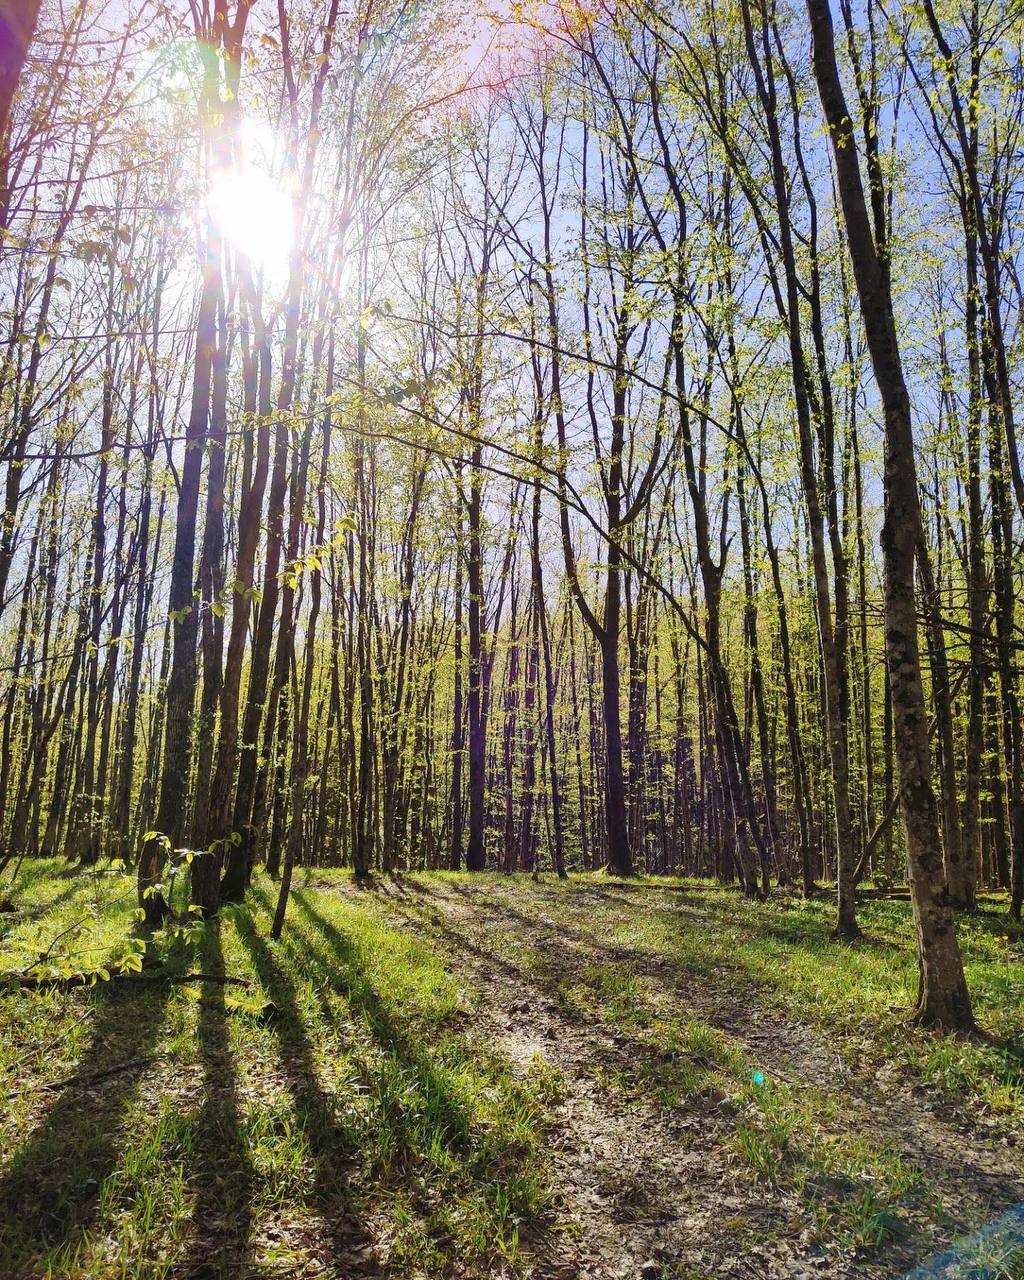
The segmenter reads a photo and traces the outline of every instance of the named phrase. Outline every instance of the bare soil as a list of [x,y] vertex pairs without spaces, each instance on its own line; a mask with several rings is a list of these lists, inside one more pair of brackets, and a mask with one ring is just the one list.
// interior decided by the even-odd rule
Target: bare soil
[[[396,920],[431,942],[466,989],[478,1033],[501,1048],[525,1077],[538,1058],[561,1075],[565,1087],[550,1108],[549,1140],[553,1183],[557,1190],[556,1229],[539,1235],[532,1255],[538,1280],[653,1280],[657,1278],[896,1277],[1024,1195],[1020,1150],[956,1112],[892,1069],[857,1068],[814,1030],[728,989],[643,950],[617,950],[602,943],[595,925],[596,912],[618,897],[626,908],[686,912],[700,909],[678,894],[639,904],[623,886],[579,890],[567,915],[525,910],[526,900],[498,883],[481,886],[395,879],[377,883],[373,895]],[[813,1189],[759,1182],[735,1151],[735,1110],[728,1097],[714,1094],[662,1109],[641,1089],[629,1090],[608,1080],[652,1049],[600,1019],[586,1017],[554,1000],[554,986],[589,966],[627,963],[663,1003],[698,1016],[735,1040],[769,1074],[837,1096],[848,1131],[895,1149],[923,1171],[928,1192],[903,1206],[898,1230],[874,1249],[853,1252],[816,1228]],[[524,968],[501,943],[512,936],[549,963]],[[823,1204],[832,1192],[855,1193],[855,1188],[821,1186]]]

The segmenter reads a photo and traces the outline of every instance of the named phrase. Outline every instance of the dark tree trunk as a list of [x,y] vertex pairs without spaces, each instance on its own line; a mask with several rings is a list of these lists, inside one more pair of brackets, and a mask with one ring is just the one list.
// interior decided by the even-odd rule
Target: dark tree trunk
[[910,402],[904,378],[886,274],[880,267],[865,202],[857,153],[837,62],[829,0],[806,0],[812,35],[814,71],[831,139],[840,198],[871,360],[883,405],[885,432],[885,512],[882,540],[884,566],[886,644],[910,885],[918,940],[921,979],[916,1012],[921,1022],[963,1030],[973,1025],[973,1016],[946,885],[931,772],[927,719],[918,643],[914,569],[921,528]]

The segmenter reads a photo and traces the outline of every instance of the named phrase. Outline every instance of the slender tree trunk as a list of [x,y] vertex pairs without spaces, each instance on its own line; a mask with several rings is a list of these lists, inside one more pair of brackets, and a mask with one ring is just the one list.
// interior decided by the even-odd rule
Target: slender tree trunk
[[454,871],[461,870],[463,858],[463,764],[465,733],[464,724],[463,687],[464,645],[462,520],[460,511],[456,532],[453,628],[454,640],[454,677],[451,749],[452,767],[450,800],[452,817],[451,838],[448,861],[449,868]]
[[914,574],[917,549],[922,535],[910,406],[891,307],[887,275],[880,268],[864,198],[859,164],[837,62],[829,0],[806,0],[812,35],[813,65],[833,149],[839,193],[870,355],[883,406],[885,433],[885,512],[882,540],[885,580],[886,645],[900,779],[900,792],[920,963],[918,1020],[946,1028],[967,1029],[973,1025],[973,1016],[945,880],[934,795],[932,788],[927,719],[918,645]]
[[6,229],[9,222],[10,195],[8,174],[9,168],[10,142],[8,137],[13,102],[35,32],[42,0],[0,0],[0,227]]

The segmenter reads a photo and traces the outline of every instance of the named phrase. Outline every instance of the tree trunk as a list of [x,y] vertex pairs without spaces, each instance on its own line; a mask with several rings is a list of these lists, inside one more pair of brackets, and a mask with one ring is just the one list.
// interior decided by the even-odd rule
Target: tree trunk
[[885,433],[885,511],[882,538],[884,568],[886,644],[910,885],[918,942],[921,977],[916,1012],[919,1021],[953,1030],[973,1027],[973,1016],[945,880],[934,793],[932,789],[927,719],[918,643],[915,592],[915,562],[921,527],[910,403],[904,377],[887,280],[880,267],[870,226],[852,130],[837,63],[829,0],[806,0],[812,35],[814,71],[831,139],[840,198],[870,355],[883,406]]

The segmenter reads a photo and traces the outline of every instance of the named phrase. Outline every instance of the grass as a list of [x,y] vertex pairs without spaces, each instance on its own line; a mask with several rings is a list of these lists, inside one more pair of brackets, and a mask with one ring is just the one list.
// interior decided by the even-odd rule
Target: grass
[[[881,900],[864,903],[860,914],[867,941],[856,946],[831,940],[833,906],[829,901],[780,897],[762,905],[706,884],[640,882],[637,886],[604,889],[601,937],[609,953],[638,951],[648,957],[665,957],[690,977],[774,1007],[829,1034],[846,1061],[905,1068],[939,1090],[945,1099],[1004,1121],[1019,1132],[1024,1124],[1024,927],[993,911],[961,919],[959,932],[977,1018],[989,1039],[962,1039],[918,1033],[907,1027],[907,1014],[913,1004],[917,981],[911,920],[907,903]],[[567,912],[581,930],[594,931],[594,905],[588,901],[583,912],[572,908],[570,891],[552,883],[543,890],[546,897],[562,894]],[[636,895],[645,895],[644,910],[636,910]]]
[[[245,1268],[321,1268],[323,1274],[527,1276],[539,1247],[562,1231],[546,1148],[546,1131],[572,1086],[544,1056],[518,1070],[474,1023],[461,962],[469,954],[521,977],[524,999],[545,998],[586,1038],[591,1027],[618,1036],[623,1051],[593,1067],[611,1095],[644,1096],[666,1112],[687,1113],[727,1142],[738,1177],[767,1197],[784,1187],[803,1204],[808,1238],[848,1256],[870,1258],[925,1225],[936,1245],[965,1227],[964,1212],[886,1129],[853,1122],[842,1082],[786,1058],[782,1024],[823,1046],[837,1066],[875,1083],[883,1103],[890,1082],[923,1090],[932,1103],[969,1117],[1001,1142],[1024,1141],[1024,972],[1021,931],[993,913],[962,921],[961,935],[978,1016],[992,1039],[944,1039],[906,1025],[916,977],[907,904],[875,900],[862,908],[867,943],[851,946],[830,941],[831,904],[784,898],[756,905],[709,884],[573,878],[566,884],[445,875],[405,877],[400,909],[387,893],[355,892],[336,872],[299,873],[282,942],[268,940],[274,886],[259,878],[247,906],[154,944],[171,970],[232,975],[248,985],[105,983],[78,990],[0,991],[0,1071],[6,1084],[0,1127],[0,1275],[101,1279],[117,1276],[239,1275]],[[118,871],[70,875],[62,863],[27,865],[16,889],[17,914],[0,918],[0,969],[57,975],[113,968],[133,958],[134,883]],[[768,1040],[742,1035],[751,1010]],[[1019,1259],[1009,1258],[997,1274],[1018,1275]],[[758,1043],[773,1047],[771,1063],[760,1060]]]
[[[610,1075],[617,1088],[643,1091],[667,1109],[705,1101],[736,1116],[732,1145],[753,1178],[769,1185],[790,1181],[811,1204],[820,1240],[839,1241],[844,1249],[869,1249],[901,1231],[900,1210],[926,1192],[922,1173],[895,1151],[850,1131],[844,1123],[842,1101],[804,1079],[795,1087],[776,1075],[762,1071],[755,1059],[732,1039],[702,1019],[666,1009],[653,988],[627,965],[620,969],[586,963],[575,980],[559,980],[556,997],[565,1008],[585,1013],[633,1033],[628,1066]],[[535,973],[551,972],[543,957],[533,956],[526,961]]]
[[[2,1116],[3,1150],[14,1153],[0,1171],[0,1275],[164,1277],[203,1263],[210,1275],[238,1274],[242,1260],[268,1268],[316,1259],[334,1275],[378,1259],[400,1274],[450,1274],[456,1261],[494,1274],[521,1269],[520,1225],[544,1222],[548,1203],[542,1140],[543,1087],[513,1078],[508,1062],[471,1034],[460,989],[433,951],[335,895],[299,890],[283,942],[269,942],[269,894],[258,885],[252,904],[176,945],[171,964],[242,977],[251,987],[155,984],[127,992],[122,982],[71,992],[11,992],[0,996],[0,1070],[11,1085]],[[103,962],[120,947],[132,920],[132,888],[120,875],[68,883],[52,865],[36,872],[19,893],[20,920],[3,939],[3,968],[23,968],[54,934],[83,919],[58,969]],[[63,1081],[138,1059],[96,1085]]]
[[[540,943],[529,942],[530,930],[481,925],[492,945],[546,989],[563,1012],[629,1033],[625,1063],[600,1073],[615,1089],[644,1092],[666,1108],[701,1105],[727,1109],[735,1118],[732,1145],[748,1176],[768,1186],[790,1185],[806,1200],[818,1239],[857,1253],[905,1235],[911,1218],[949,1232],[963,1206],[933,1188],[914,1157],[885,1139],[885,1079],[900,1079],[1010,1143],[1024,1141],[1024,973],[1021,931],[1004,917],[980,914],[960,922],[965,958],[979,1018],[992,1038],[943,1038],[908,1026],[916,974],[907,904],[872,901],[861,912],[868,941],[855,947],[831,940],[831,903],[784,898],[760,905],[705,883],[641,881],[621,885],[583,877],[566,885],[485,885],[472,895],[477,913],[540,922]],[[881,1071],[876,1133],[854,1124],[842,1089],[810,1079],[799,1065],[775,1072],[693,1010],[688,993],[699,992],[706,1003],[803,1024],[835,1055],[838,1065],[863,1075]]]

